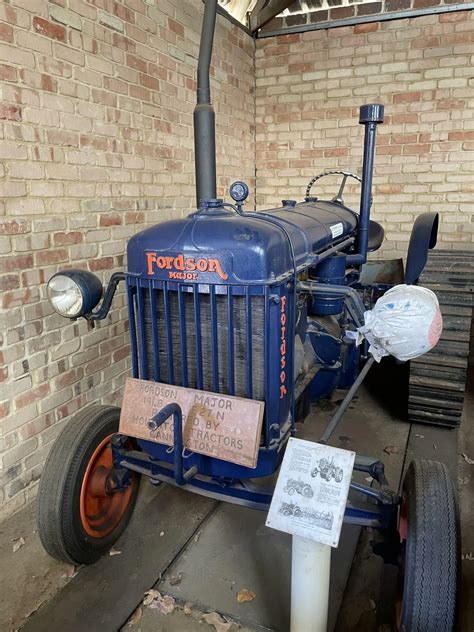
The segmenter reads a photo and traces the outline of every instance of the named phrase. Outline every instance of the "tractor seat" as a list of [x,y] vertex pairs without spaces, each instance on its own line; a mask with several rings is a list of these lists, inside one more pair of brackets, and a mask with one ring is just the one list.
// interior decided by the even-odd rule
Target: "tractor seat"
[[383,242],[384,238],[384,230],[382,226],[376,221],[370,220],[369,228],[368,243],[368,251],[371,252],[378,250],[381,246]]

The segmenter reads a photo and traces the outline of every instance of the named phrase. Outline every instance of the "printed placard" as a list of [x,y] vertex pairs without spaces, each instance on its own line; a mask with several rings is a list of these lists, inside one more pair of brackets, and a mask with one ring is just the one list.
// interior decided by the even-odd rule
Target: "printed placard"
[[334,547],[338,546],[354,463],[355,452],[332,447],[300,439],[290,438],[286,450],[273,496],[266,523],[269,527]]
[[252,468],[256,468],[264,408],[264,403],[259,401],[133,378],[127,378],[121,412],[119,432],[134,437],[153,441],[169,446],[173,445],[173,421],[171,417],[154,432],[147,427],[147,423],[167,404],[175,402],[181,406],[183,417],[183,444],[189,450]]
[[329,227],[333,238],[335,238],[343,234],[343,226],[342,222],[339,222],[339,223],[332,225]]

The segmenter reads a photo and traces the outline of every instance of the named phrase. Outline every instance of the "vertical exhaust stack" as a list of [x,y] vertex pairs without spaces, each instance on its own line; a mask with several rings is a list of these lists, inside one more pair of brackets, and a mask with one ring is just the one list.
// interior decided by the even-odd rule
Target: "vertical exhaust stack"
[[201,35],[197,75],[197,103],[193,113],[194,123],[195,160],[196,194],[197,207],[200,208],[202,200],[215,199],[217,195],[216,190],[216,160],[215,137],[215,115],[210,96],[210,78],[209,74],[217,11],[218,0],[206,0]]
[[347,256],[347,262],[356,265],[362,265],[367,261],[369,229],[370,219],[370,211],[372,199],[372,185],[374,166],[376,131],[377,125],[384,122],[384,106],[380,104],[369,104],[361,106],[360,110],[359,123],[365,126],[364,137],[363,160],[361,192],[357,246],[357,254]]

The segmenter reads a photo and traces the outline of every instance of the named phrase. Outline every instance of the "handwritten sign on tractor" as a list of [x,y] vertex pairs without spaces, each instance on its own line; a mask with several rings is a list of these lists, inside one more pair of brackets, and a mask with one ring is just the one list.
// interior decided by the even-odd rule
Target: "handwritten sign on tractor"
[[206,455],[252,468],[256,467],[263,418],[264,402],[198,390],[138,379],[127,378],[120,420],[120,433],[138,438],[149,440],[169,446],[173,445],[173,418],[171,417],[155,431],[148,430],[147,422],[167,404],[175,402],[180,405],[183,415],[183,443],[190,451]]

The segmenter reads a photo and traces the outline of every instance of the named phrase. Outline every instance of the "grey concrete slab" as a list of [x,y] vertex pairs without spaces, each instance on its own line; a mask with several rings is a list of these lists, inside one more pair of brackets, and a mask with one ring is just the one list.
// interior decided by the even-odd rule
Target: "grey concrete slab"
[[[246,625],[253,625],[283,632],[289,629],[290,603],[291,536],[265,527],[266,513],[222,503],[203,529],[197,542],[191,540],[184,552],[168,570],[157,589],[182,601],[189,601],[211,610],[216,610]],[[354,527],[345,526],[339,549],[333,549],[332,557],[330,631],[334,626],[360,531]],[[241,604],[237,603],[237,592],[245,587],[257,595],[253,601]],[[169,579],[178,575],[182,576],[181,582],[173,587]]]
[[406,467],[415,458],[439,461],[445,463],[449,469],[452,477],[455,481],[457,477],[457,467],[458,445],[459,434],[457,429],[446,428],[413,423],[412,426],[407,447],[406,460]]
[[[212,625],[208,624],[205,618],[206,613],[194,607],[189,611],[188,607],[184,610],[184,604],[176,604],[175,610],[171,613],[166,615],[162,614],[159,610],[141,606],[138,614],[134,612],[136,623],[133,625],[127,623],[121,628],[121,632],[158,632],[195,632],[197,628],[201,632],[216,632],[216,628]],[[225,622],[231,624],[228,632],[267,632],[267,629],[260,626],[256,627],[249,627],[225,618]]]
[[[55,560],[48,555],[43,548],[36,530],[36,503],[33,502],[2,523],[0,529],[0,631],[5,632],[12,632],[18,629],[20,625],[29,615],[37,610],[43,602],[47,601],[65,586],[70,581],[66,575],[67,565]],[[13,553],[14,540],[22,537],[25,544]]]
[[50,632],[56,630],[71,632],[100,632],[118,630],[141,600],[145,591],[152,587],[205,518],[213,512],[217,502],[167,486],[156,489],[147,489],[146,499],[137,510],[129,527],[114,547],[121,551],[121,555],[105,556],[92,566],[83,567],[75,578],[46,605],[27,621],[22,629],[26,632]]

